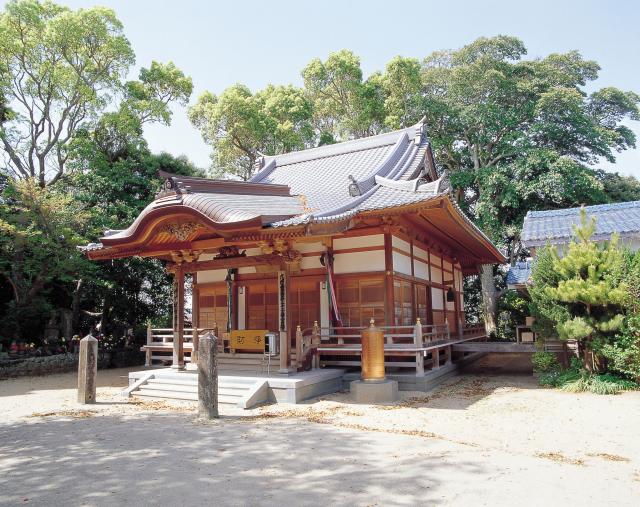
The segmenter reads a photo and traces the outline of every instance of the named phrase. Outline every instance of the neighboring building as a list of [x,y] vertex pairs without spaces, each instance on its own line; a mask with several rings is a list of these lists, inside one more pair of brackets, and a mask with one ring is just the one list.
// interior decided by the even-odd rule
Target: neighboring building
[[[535,258],[537,249],[543,247],[548,244],[556,246],[560,252],[569,244],[573,237],[574,226],[580,225],[580,215],[581,207],[563,209],[544,211],[529,211],[525,217],[521,237],[522,245],[529,249],[532,257]],[[592,240],[602,242],[610,240],[612,234],[617,233],[622,243],[626,245],[634,251],[640,249],[640,201],[627,202],[589,206],[583,207],[588,216],[596,219],[594,234]],[[530,259],[510,267],[507,277],[507,284],[509,288],[523,290],[530,279],[532,260]]]
[[[420,374],[421,357],[440,365],[422,342],[445,336],[435,330],[446,327],[446,337],[462,337],[465,324],[462,276],[477,273],[479,265],[505,262],[502,254],[456,205],[446,178],[439,178],[423,123],[408,128],[372,137],[260,159],[258,173],[249,181],[219,181],[164,174],[165,182],[159,194],[126,230],[108,231],[99,243],[86,246],[87,257],[98,260],[147,255],[167,262],[167,269],[175,275],[178,295],[182,294],[185,273],[194,273],[193,320],[197,329],[217,328],[226,341],[220,354],[245,349],[237,344],[238,331],[256,330],[277,335],[280,344],[279,365],[282,372],[305,368],[307,349],[299,340],[314,329],[323,328],[319,352],[324,364],[359,365],[355,347],[336,350],[347,342],[336,335],[360,332],[343,327],[362,328],[373,319],[380,326],[414,326],[419,317],[425,334],[404,340],[412,352],[390,347],[386,359],[402,366],[403,360]],[[182,367],[184,350],[197,349],[197,343],[182,345],[184,334],[179,318],[174,327],[177,339],[173,361]],[[262,355],[263,350],[247,350]]]

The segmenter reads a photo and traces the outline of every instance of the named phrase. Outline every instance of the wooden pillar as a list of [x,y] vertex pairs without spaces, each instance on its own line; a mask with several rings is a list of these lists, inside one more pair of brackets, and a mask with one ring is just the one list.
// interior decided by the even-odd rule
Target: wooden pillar
[[390,233],[386,232],[384,236],[385,266],[385,326],[395,326],[394,288],[393,269],[392,237]]
[[197,272],[192,273],[192,325],[193,329],[192,340],[191,364],[197,364],[199,348],[199,335],[198,330],[200,327],[199,316],[199,291],[197,285]]
[[287,374],[291,372],[290,358],[291,352],[291,341],[289,335],[291,328],[291,311],[289,307],[290,279],[290,267],[288,263],[284,263],[281,271],[278,272],[278,321],[280,342],[279,373]]
[[96,381],[97,371],[98,343],[97,339],[90,335],[86,335],[80,342],[78,370],[78,385],[77,402],[83,404],[91,404],[96,402]]
[[[422,324],[420,318],[418,317],[415,324],[413,334],[414,332],[414,346],[417,348],[423,348],[423,335]],[[424,376],[424,351],[420,350],[416,352],[416,376]]]
[[173,361],[172,368],[177,369],[184,369],[184,269],[182,265],[177,264],[174,274],[174,280],[175,288],[174,292],[175,298],[174,306],[175,306],[173,329]]

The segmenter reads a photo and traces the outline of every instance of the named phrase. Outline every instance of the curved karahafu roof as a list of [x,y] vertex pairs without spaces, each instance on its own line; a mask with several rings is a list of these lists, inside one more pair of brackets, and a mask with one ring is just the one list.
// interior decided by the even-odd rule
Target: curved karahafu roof
[[[165,251],[177,239],[175,223],[182,222],[181,240],[191,242],[205,238],[241,237],[254,239],[264,235],[311,235],[336,234],[354,227],[359,217],[402,215],[408,224],[426,232],[436,242],[449,246],[468,270],[475,270],[478,264],[503,262],[504,258],[490,241],[464,214],[450,197],[450,185],[446,176],[438,178],[424,124],[420,122],[412,127],[371,137],[259,159],[259,172],[248,182],[211,180],[164,174],[165,186],[155,199],[126,230],[109,232],[96,244],[86,247],[89,257],[96,258],[135,255],[164,246]],[[189,221],[194,225],[185,227]]]

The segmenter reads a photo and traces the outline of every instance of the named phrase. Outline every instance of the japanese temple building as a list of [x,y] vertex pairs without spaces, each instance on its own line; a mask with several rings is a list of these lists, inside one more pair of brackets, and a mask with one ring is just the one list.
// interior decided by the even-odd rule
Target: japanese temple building
[[[153,257],[166,262],[166,269],[175,276],[177,315],[184,315],[184,281],[186,273],[193,273],[193,332],[185,333],[182,317],[174,320],[172,347],[174,368],[183,368],[186,353],[197,352],[199,332],[210,329],[222,336],[220,354],[262,354],[275,334],[279,372],[288,373],[320,365],[358,366],[348,340],[338,338],[370,324],[370,320],[405,337],[420,323],[425,337],[443,338],[436,330],[445,328],[448,337],[463,337],[465,328],[463,276],[478,273],[479,265],[505,262],[502,254],[462,212],[451,195],[447,176],[438,177],[425,126],[422,122],[408,128],[371,137],[259,159],[257,172],[250,181],[216,180],[161,174],[165,181],[158,195],[126,230],[107,231],[101,241],[84,248],[89,258],[97,261],[134,256]],[[416,350],[424,344],[421,336],[408,358],[389,352],[389,363],[420,362]],[[317,355],[320,348],[320,362],[309,361],[306,354]],[[319,338],[311,347],[305,337],[316,334]],[[420,356],[429,359],[430,354],[420,350]]]

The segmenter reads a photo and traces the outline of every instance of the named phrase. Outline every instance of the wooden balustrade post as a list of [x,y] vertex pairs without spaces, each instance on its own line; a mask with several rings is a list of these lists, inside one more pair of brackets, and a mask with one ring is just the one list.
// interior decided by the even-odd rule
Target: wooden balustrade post
[[[423,347],[422,326],[420,318],[418,317],[414,326],[413,335],[414,333],[414,345],[417,349],[421,349]],[[424,351],[420,350],[417,350],[415,355],[416,359],[416,376],[424,376]]]
[[96,402],[96,382],[97,370],[98,348],[98,340],[89,334],[80,341],[78,369],[78,385],[77,402],[83,404],[91,404]]
[[434,370],[440,368],[440,348],[436,348],[432,350],[432,369]]
[[[147,338],[146,342],[148,347],[150,347],[153,343],[153,333],[151,325],[151,322],[148,322],[147,327]],[[145,352],[145,366],[150,367],[152,364],[152,350],[149,348]]]
[[312,361],[312,369],[316,368],[320,368],[320,359],[319,352],[318,348],[321,342],[321,329],[317,321],[314,321],[313,329],[313,333],[311,339],[311,346],[313,350]]
[[295,336],[296,356],[296,369],[303,366],[302,362],[303,358],[303,337],[301,327],[298,323],[296,330]]
[[192,331],[192,342],[191,363],[193,364],[197,364],[198,359],[199,345],[199,335],[198,330],[195,326]]

